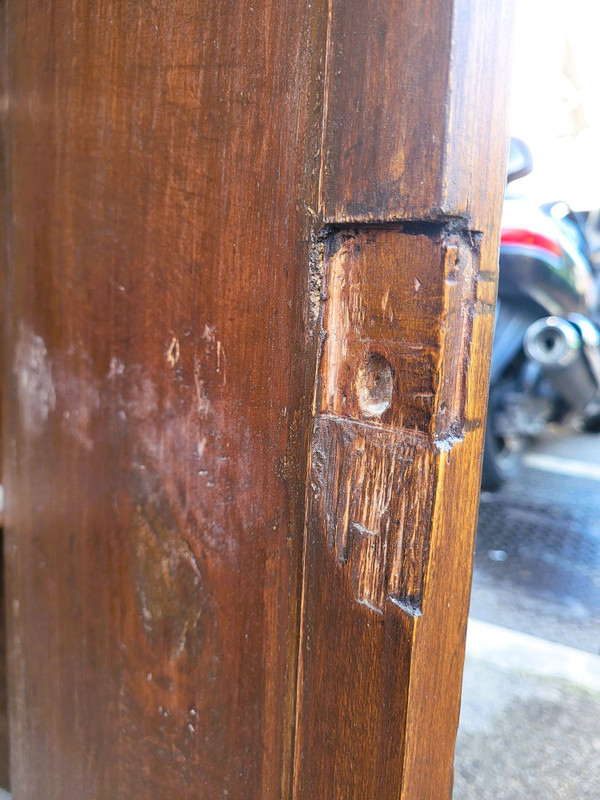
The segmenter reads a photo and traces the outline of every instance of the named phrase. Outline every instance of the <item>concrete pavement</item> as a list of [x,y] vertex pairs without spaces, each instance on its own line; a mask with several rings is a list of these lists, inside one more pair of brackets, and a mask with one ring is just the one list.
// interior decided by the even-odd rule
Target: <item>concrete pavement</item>
[[563,434],[543,439],[529,458],[522,478],[496,495],[484,495],[481,503],[461,715],[456,755],[454,800],[600,800],[600,548],[600,436]]

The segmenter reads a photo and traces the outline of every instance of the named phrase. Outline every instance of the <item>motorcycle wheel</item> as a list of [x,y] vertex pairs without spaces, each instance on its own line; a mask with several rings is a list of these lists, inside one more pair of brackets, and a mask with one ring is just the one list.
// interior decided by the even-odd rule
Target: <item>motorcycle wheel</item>
[[513,433],[508,435],[502,431],[501,419],[504,408],[504,394],[502,386],[491,388],[488,406],[488,414],[485,437],[481,487],[485,491],[495,491],[501,488],[507,481],[515,478],[520,471],[523,455],[527,445],[527,437]]

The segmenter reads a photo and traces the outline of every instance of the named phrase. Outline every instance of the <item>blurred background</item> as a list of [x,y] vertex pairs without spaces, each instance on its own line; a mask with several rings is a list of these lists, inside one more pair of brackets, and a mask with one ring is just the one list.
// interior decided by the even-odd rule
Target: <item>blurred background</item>
[[529,177],[523,179],[522,189],[536,195],[540,202],[565,200],[576,210],[590,210],[600,208],[600,4],[595,0],[571,0],[567,3],[556,0],[518,0],[516,3],[510,121],[512,135],[524,139],[532,149],[536,168]]
[[[571,800],[600,799],[600,436],[579,418],[567,416],[540,428],[520,456],[521,468],[496,491],[482,491],[477,541],[461,717],[456,755],[454,800]],[[511,108],[511,132],[529,145],[535,167],[510,187],[538,205],[564,201],[576,211],[589,247],[586,258],[597,267],[600,247],[600,56],[600,3],[596,0],[517,0]]]

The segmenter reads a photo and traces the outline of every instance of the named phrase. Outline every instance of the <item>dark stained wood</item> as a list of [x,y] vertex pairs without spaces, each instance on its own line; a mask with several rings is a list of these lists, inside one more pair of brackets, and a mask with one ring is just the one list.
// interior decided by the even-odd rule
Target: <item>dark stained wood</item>
[[0,661],[0,787],[7,789],[10,788],[9,749],[8,698],[7,689],[7,654],[6,631],[6,618],[4,576],[3,533],[0,529]]
[[330,10],[324,141],[320,197],[325,218],[337,226],[324,247],[323,350],[319,368],[310,459],[298,694],[294,799],[450,800],[453,752],[458,719],[472,552],[476,521],[489,359],[493,331],[499,225],[507,141],[505,123],[509,6],[500,3],[428,2],[346,4],[333,0]]
[[[413,701],[414,662],[419,656],[416,638],[429,623],[427,588],[431,581],[430,571],[450,535],[472,543],[478,486],[467,492],[452,532],[447,519],[440,533],[438,516],[446,510],[449,498],[439,501],[448,467],[465,441],[481,434],[485,384],[478,383],[478,416],[467,415],[473,318],[493,320],[493,281],[480,271],[478,241],[442,227],[427,226],[422,234],[410,226],[335,234],[325,264],[324,347],[318,392],[321,401],[313,433],[304,578],[300,700],[297,739],[297,797],[435,797],[440,790],[448,791],[448,779],[425,777],[422,794],[400,793],[412,770],[405,767],[407,746],[415,745],[416,754],[429,753],[433,742],[452,742],[456,725],[446,719],[428,720],[430,704],[418,714],[412,740],[408,736]],[[457,658],[449,675],[434,672],[434,688],[451,696],[450,708],[457,712],[461,659]],[[465,598],[454,598],[436,622],[436,647],[446,653],[449,615],[466,615]],[[467,486],[479,479],[477,460],[462,460]],[[445,592],[449,578],[443,568],[434,583],[435,591]],[[451,744],[441,769],[448,771],[452,756]],[[467,559],[458,571],[466,587]],[[447,570],[458,569],[452,560],[442,565]],[[453,654],[462,643],[452,642]],[[433,670],[430,663],[417,669]]]
[[489,198],[500,196],[504,178],[498,167],[505,159],[506,141],[498,132],[505,123],[505,87],[508,69],[508,23],[511,17],[511,4],[484,0],[365,0],[358,2],[331,0],[326,79],[326,98],[320,202],[325,219],[334,223],[466,217],[472,229],[483,230]]
[[[4,5],[0,3],[0,285],[1,311],[3,318],[9,310],[6,303],[5,278],[9,253],[8,246],[9,206],[7,150],[7,128],[6,124],[7,102],[7,72],[6,31]],[[4,561],[4,507],[1,501],[0,506],[0,787],[9,789],[10,781],[9,758],[9,740],[7,674],[6,600],[5,596]],[[0,332],[0,423],[4,415],[5,384],[4,375],[4,338]],[[2,425],[0,424],[0,453],[3,453]],[[2,484],[3,458],[0,456],[0,487]]]
[[310,334],[309,267],[312,217],[306,206],[316,207],[326,13],[318,2],[121,2],[8,0],[9,156],[12,191],[6,379],[10,387],[6,427],[7,527],[13,786],[19,800],[150,798],[274,798],[289,796],[298,631],[298,609],[307,423],[312,395],[314,348]]
[[[480,476],[488,382],[488,365],[492,347],[494,310],[496,297],[497,263],[501,199],[489,197],[487,204],[488,223],[483,226],[473,295],[467,304],[466,324],[457,328],[456,321],[445,328],[440,386],[447,386],[449,377],[454,390],[449,395],[460,402],[460,432],[451,424],[437,458],[436,490],[420,623],[415,626],[410,673],[410,697],[407,714],[405,765],[402,797],[450,798],[453,775],[452,765],[459,713],[467,619],[470,593],[472,561],[478,509]],[[469,283],[469,260],[461,261],[459,254],[456,271],[451,273],[449,293],[460,293]],[[505,105],[506,80],[501,71],[495,84],[497,102]],[[440,392],[439,414],[445,402],[444,393]],[[464,298],[460,305],[455,302],[454,308],[464,308]],[[503,158],[495,168],[505,167]],[[481,220],[484,216],[483,206],[479,211]]]
[[12,782],[17,800],[197,799],[274,800],[448,800],[458,707],[494,304],[498,226],[505,153],[505,3],[461,0],[341,2],[179,0],[149,3],[5,0],[8,62],[6,141],[8,229],[4,327],[6,534]]

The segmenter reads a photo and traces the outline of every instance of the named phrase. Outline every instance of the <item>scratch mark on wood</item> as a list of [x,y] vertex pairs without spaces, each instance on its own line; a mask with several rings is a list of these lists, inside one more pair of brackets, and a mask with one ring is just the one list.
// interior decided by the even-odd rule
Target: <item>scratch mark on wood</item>
[[167,361],[171,367],[175,367],[180,357],[180,347],[178,339],[174,336],[171,341],[167,351]]
[[440,330],[440,354],[437,387],[437,402],[434,437],[439,448],[445,451],[464,437],[465,404],[467,393],[467,382],[473,321],[476,310],[477,282],[477,255],[470,246],[462,246],[459,236],[451,236],[445,241],[442,255],[444,283],[442,322]]
[[220,374],[222,370],[223,378],[223,385],[227,384],[226,383],[226,368],[227,360],[224,348],[221,341],[217,341],[217,361],[216,372]]
[[386,597],[394,597],[418,607],[421,598],[426,550],[422,534],[430,525],[433,491],[422,493],[425,482],[431,484],[430,475],[433,466],[434,452],[425,436],[416,441],[400,430],[396,435],[373,426],[323,415],[316,422],[313,443],[311,484],[313,489],[313,507],[317,524],[323,525],[326,540],[340,567],[345,569],[357,600],[383,612]]
[[201,364],[196,358],[194,361],[194,379],[196,391],[197,407],[198,412],[203,416],[207,416],[211,409],[210,401],[207,392],[204,380],[201,377]]

